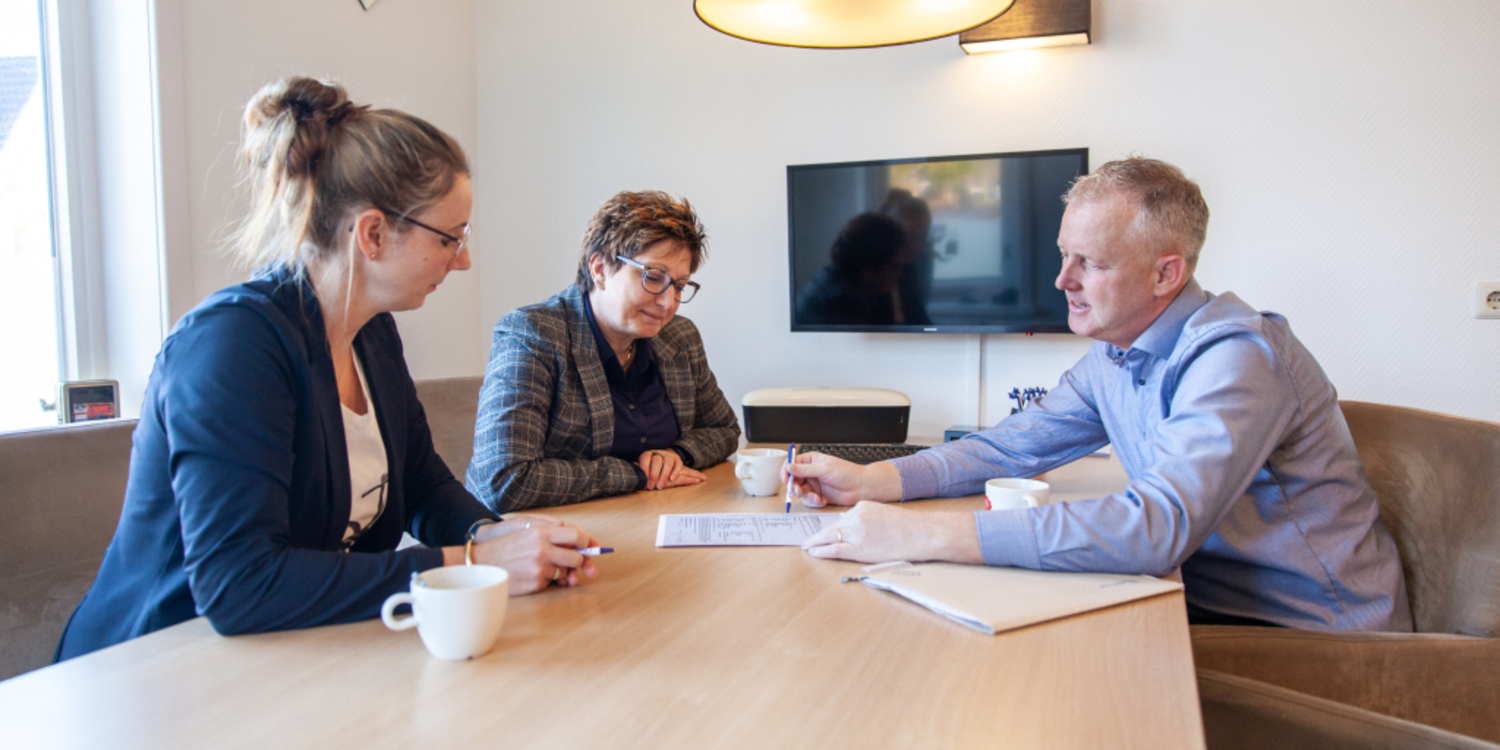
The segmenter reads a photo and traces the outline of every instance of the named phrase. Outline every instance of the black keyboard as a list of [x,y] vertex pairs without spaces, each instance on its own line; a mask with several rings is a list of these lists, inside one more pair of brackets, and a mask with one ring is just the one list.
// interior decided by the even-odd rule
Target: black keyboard
[[797,449],[798,453],[818,452],[859,464],[871,464],[877,462],[912,455],[931,446],[907,444],[798,444]]

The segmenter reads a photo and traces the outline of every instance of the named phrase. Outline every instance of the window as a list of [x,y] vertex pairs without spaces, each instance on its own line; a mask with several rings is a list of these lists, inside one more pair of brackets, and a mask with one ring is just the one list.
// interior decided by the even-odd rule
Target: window
[[58,283],[51,203],[51,165],[40,8],[36,0],[0,0],[0,350],[5,364],[0,365],[0,431],[56,424],[56,411],[45,411],[42,404],[54,402],[60,374]]
[[[169,324],[164,216],[180,222],[181,206],[164,206],[158,70],[157,7],[153,0],[113,0],[104,4],[63,0],[0,0],[0,432],[56,424],[58,414],[50,409],[59,381],[118,380],[121,416],[137,416],[152,361]],[[179,297],[191,295],[189,258],[179,260]],[[175,54],[176,37],[168,37],[168,56]],[[176,301],[184,312],[191,302]]]

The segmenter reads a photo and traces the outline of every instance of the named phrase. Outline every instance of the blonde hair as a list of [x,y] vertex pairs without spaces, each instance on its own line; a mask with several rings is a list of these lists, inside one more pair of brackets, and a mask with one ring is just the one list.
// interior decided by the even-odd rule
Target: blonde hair
[[1106,163],[1093,172],[1074,181],[1064,198],[1065,203],[1096,201],[1114,197],[1122,199],[1135,213],[1132,230],[1136,237],[1158,253],[1175,252],[1183,256],[1190,272],[1194,269],[1206,238],[1209,210],[1198,186],[1177,167],[1162,161],[1137,156]]
[[458,175],[468,175],[467,159],[456,141],[426,121],[402,112],[351,103],[341,85],[304,77],[291,77],[267,83],[246,104],[243,122],[242,166],[250,195],[251,210],[232,235],[232,254],[246,270],[287,267],[302,271],[307,260],[334,252],[334,238],[341,223],[351,212],[373,207],[401,220],[435,202],[450,192]]

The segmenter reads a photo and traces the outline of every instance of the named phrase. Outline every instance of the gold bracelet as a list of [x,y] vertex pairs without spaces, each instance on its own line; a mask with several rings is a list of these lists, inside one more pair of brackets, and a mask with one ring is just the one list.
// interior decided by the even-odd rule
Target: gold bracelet
[[483,526],[500,523],[498,520],[481,518],[470,526],[466,534],[466,539],[471,540],[475,539],[479,529]]
[[465,543],[464,559],[466,565],[474,565],[473,555],[472,555],[475,542],[472,536]]

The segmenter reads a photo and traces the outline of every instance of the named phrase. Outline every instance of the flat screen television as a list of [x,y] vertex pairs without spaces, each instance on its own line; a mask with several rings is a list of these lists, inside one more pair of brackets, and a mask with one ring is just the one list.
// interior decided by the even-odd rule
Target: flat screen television
[[787,166],[792,331],[988,333],[1068,332],[1067,307],[1064,294],[1053,286],[1061,264],[1056,242],[1064,207],[1061,198],[1073,180],[1089,170],[1087,148]]

